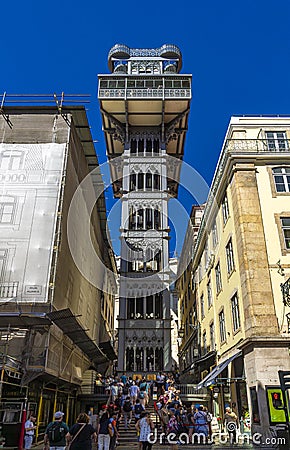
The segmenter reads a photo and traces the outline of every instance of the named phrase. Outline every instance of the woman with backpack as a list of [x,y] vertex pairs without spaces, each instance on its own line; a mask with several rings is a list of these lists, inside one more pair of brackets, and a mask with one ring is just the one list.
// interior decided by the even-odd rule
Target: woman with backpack
[[68,450],[92,450],[92,439],[95,443],[97,440],[97,435],[95,430],[89,422],[89,416],[85,413],[80,413],[77,419],[75,424],[70,428],[69,432],[66,437],[69,443]]
[[133,407],[134,415],[135,419],[135,423],[137,423],[141,415],[143,411],[144,413],[145,408],[144,406],[139,399],[137,399],[135,405]]

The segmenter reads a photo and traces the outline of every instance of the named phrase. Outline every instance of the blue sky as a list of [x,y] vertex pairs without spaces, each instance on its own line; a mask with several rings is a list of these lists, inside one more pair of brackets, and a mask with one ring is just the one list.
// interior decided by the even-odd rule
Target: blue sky
[[[226,130],[231,115],[248,114],[290,114],[290,2],[285,0],[275,2],[267,0],[245,0],[238,2],[228,0],[214,1],[204,1],[186,0],[181,3],[166,0],[141,2],[125,1],[98,2],[94,0],[78,2],[74,0],[28,1],[15,1],[1,4],[1,90],[10,93],[48,93],[59,92],[92,94],[88,113],[94,139],[98,140],[96,149],[100,162],[105,162],[105,147],[101,127],[99,108],[96,98],[98,73],[108,73],[107,56],[109,49],[116,43],[124,43],[131,47],[158,47],[165,43],[173,43],[179,46],[183,55],[183,73],[193,73],[193,96],[184,158],[210,184]],[[112,212],[110,224],[115,245],[118,233],[117,214]],[[180,200],[189,212],[191,200],[181,191]],[[112,203],[108,192],[108,209]],[[179,238],[178,251],[183,243]]]

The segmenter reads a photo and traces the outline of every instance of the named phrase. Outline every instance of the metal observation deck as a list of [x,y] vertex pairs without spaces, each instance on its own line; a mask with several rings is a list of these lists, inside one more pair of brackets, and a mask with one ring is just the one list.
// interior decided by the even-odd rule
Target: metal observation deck
[[159,128],[161,140],[166,144],[166,153],[175,157],[182,158],[191,98],[191,75],[178,74],[182,64],[182,58],[180,50],[174,45],[166,44],[156,49],[132,49],[122,44],[117,44],[110,50],[108,59],[109,67],[112,73],[99,75],[98,96],[100,104],[107,147],[107,151],[109,158],[121,155],[129,141],[130,132],[133,128],[144,127],[155,129]]

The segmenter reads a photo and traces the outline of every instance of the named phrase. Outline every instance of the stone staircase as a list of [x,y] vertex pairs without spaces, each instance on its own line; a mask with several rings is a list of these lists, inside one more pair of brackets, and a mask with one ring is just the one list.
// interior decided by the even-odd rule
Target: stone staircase
[[[133,414],[129,430],[124,430],[124,422],[122,417],[119,426],[119,431],[120,437],[119,435],[117,450],[126,450],[130,448],[133,449],[133,448],[138,449],[138,442],[137,431],[135,427],[135,419]],[[149,412],[152,419],[157,429],[161,427],[160,426],[153,405],[153,403],[149,403],[149,404],[146,408],[146,412]]]

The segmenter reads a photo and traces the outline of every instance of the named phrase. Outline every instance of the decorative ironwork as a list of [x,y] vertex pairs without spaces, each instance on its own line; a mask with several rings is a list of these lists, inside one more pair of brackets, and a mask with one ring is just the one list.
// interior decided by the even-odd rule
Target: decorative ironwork
[[[290,152],[290,141],[287,139],[281,139],[277,140],[271,139],[272,140],[266,139],[228,139],[225,145],[225,152],[252,152],[256,153],[263,152],[269,152],[273,153],[282,152]],[[273,148],[273,143],[274,141],[276,144]]]
[[284,305],[286,306],[290,306],[290,278],[288,278],[288,279],[284,284],[282,283],[280,284],[282,293],[283,301]]

